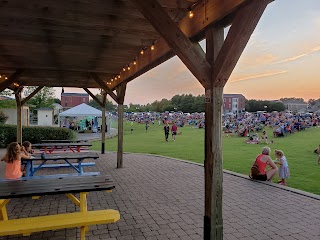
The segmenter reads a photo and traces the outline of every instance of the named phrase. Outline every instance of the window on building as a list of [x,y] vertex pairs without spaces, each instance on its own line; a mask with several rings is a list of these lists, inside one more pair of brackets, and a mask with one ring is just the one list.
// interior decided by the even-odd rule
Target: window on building
[[87,101],[85,100],[87,99],[83,98],[83,102]]

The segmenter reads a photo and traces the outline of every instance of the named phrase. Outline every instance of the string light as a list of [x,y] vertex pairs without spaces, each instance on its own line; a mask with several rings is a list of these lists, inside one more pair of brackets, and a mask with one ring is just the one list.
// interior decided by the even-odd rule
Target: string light
[[140,52],[141,55],[145,54],[144,53],[144,49],[142,48]]
[[128,64],[127,69],[130,70],[130,65],[129,66]]
[[8,79],[6,75],[5,78],[6,81]]
[[151,50],[154,50],[155,49],[154,42],[151,46]]
[[113,82],[113,78],[112,77],[111,82]]
[[189,18],[193,18],[194,14],[192,10],[191,9],[188,13]]
[[133,64],[134,65],[138,64],[137,63],[136,59],[134,59]]
[[127,68],[123,67],[123,71],[126,71],[126,69]]
[[118,76],[119,80],[121,77],[120,73]]

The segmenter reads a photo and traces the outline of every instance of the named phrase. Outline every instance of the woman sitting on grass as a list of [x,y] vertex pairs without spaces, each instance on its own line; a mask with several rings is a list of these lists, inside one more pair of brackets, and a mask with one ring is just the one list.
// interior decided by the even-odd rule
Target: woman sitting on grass
[[25,154],[20,145],[16,142],[13,142],[8,145],[7,149],[7,153],[5,155],[1,160],[6,162],[5,174],[5,178],[8,179],[18,179],[22,177],[23,173],[21,170],[21,158],[26,159],[30,159],[30,156]]
[[[270,156],[270,151],[271,151],[269,147],[263,147],[262,150],[261,154],[259,154],[256,158],[255,162],[253,164],[250,172],[249,177],[256,180],[265,181],[271,181],[274,176],[278,170],[277,166],[275,164],[272,160]],[[268,164],[271,168],[270,169],[266,171]]]

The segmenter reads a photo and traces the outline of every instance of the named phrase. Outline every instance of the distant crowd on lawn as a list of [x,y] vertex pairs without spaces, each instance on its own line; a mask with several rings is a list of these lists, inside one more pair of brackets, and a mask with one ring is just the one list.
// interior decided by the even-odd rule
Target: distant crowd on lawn
[[204,128],[204,117],[205,117],[204,113],[194,113],[170,112],[161,113],[153,112],[146,112],[140,113],[142,112],[138,113],[129,113],[125,114],[125,116],[126,120],[136,122],[142,124],[157,124],[159,125],[167,123],[171,125],[172,125],[174,122],[177,126],[182,127],[185,125],[193,125],[196,127],[200,128]]
[[[298,113],[294,114],[287,112],[274,112],[270,113],[262,112],[257,112],[253,113],[245,112],[237,115],[231,114],[226,114],[222,116],[223,131],[226,133],[232,133],[244,137],[256,132],[262,132],[265,126],[270,126],[273,130],[274,137],[282,137],[288,134],[303,130],[312,126],[320,126],[320,114],[302,114]],[[126,120],[144,124],[157,124],[160,126],[165,121],[171,124],[176,123],[178,127],[183,127],[185,125],[192,125],[199,128],[204,128],[205,124],[205,113],[193,113],[171,112],[160,113],[154,112],[142,112],[138,113],[129,113],[125,114]]]
[[[245,137],[253,135],[256,132],[262,131],[265,126],[268,126],[272,128],[274,137],[283,137],[289,134],[292,134],[296,131],[301,131],[313,126],[320,126],[320,115],[316,114],[294,114],[287,112],[273,112],[271,113],[259,112],[257,113],[246,113],[237,117],[232,115],[225,116],[223,120],[225,133],[234,133],[240,136]],[[265,131],[262,136],[265,135]]]

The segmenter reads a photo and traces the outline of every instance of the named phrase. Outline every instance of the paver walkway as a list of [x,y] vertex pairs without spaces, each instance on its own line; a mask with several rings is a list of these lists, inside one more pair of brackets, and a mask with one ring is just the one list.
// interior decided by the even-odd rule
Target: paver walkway
[[[117,224],[101,225],[90,228],[88,240],[101,239],[126,240],[132,239],[136,240],[145,239],[153,240],[168,239],[179,239],[183,240],[194,239],[203,239],[204,179],[204,170],[202,166],[187,163],[163,157],[138,154],[124,154],[124,168],[116,170],[116,153],[108,153],[100,156],[96,167],[87,167],[85,171],[98,171],[112,175],[116,183],[116,188],[112,193],[98,192],[93,192],[88,195],[88,201],[89,209],[103,209],[110,208],[119,210],[122,218]],[[252,181],[225,173],[224,178],[224,203],[223,207],[224,227],[224,240],[243,239],[267,239],[297,239],[320,240],[320,201],[312,198],[271,186]],[[61,213],[75,210],[76,208],[71,201],[62,196],[48,196],[42,197],[38,200],[33,200],[29,198],[15,199],[8,206],[9,218],[23,217]],[[4,237],[0,239],[19,239],[46,240],[79,239],[79,230],[74,229],[33,233],[30,237]],[[45,170],[40,174],[46,174],[71,171],[67,169],[61,170]],[[4,163],[0,163],[0,171],[3,172]]]

